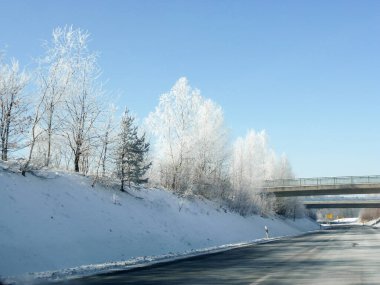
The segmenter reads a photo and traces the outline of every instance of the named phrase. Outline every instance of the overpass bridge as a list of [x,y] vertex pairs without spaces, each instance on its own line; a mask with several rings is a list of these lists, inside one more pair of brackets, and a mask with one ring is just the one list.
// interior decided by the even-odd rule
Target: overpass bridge
[[263,183],[263,187],[264,192],[272,193],[278,197],[312,196],[325,195],[337,195],[360,194],[380,194],[380,175],[374,175],[372,176],[353,176],[331,177],[309,178],[290,179],[268,180]]
[[303,203],[307,209],[328,209],[332,208],[336,209],[341,208],[380,208],[380,200],[366,200],[362,199],[358,200],[354,200],[349,200],[327,201],[304,201]]

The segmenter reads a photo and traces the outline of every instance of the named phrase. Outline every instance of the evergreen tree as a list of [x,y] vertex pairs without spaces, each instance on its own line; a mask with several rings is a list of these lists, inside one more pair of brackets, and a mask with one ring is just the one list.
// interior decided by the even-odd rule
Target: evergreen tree
[[122,116],[120,132],[118,136],[118,145],[116,151],[117,175],[121,182],[121,186],[120,190],[124,192],[124,185],[127,180],[129,188],[131,186],[131,182],[138,183],[146,182],[148,179],[142,179],[146,172],[150,167],[152,163],[146,163],[145,159],[145,155],[149,150],[149,143],[146,142],[145,133],[141,136],[138,135],[138,127],[134,125],[134,118],[129,113],[127,108]]
[[141,137],[136,136],[136,138],[134,148],[134,157],[131,176],[130,182],[131,181],[135,183],[146,183],[148,179],[142,179],[145,174],[152,164],[151,162],[147,163],[146,164],[145,154],[149,152],[150,144],[146,142],[145,132]]

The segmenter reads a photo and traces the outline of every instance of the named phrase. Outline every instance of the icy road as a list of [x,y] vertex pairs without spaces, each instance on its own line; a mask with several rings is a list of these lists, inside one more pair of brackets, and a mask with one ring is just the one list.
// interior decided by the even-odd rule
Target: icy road
[[309,234],[295,238],[282,240],[235,249],[224,252],[138,269],[110,274],[100,275],[62,282],[57,284],[325,284],[380,284],[380,230],[365,226],[341,226],[317,233]]

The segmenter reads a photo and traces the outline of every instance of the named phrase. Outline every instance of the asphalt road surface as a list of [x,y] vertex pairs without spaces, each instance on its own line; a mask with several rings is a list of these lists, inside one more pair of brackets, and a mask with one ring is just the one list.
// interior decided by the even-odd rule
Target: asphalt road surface
[[149,267],[109,274],[100,275],[62,282],[57,284],[206,284],[325,284],[380,284],[380,230],[361,226],[341,226],[332,229],[295,238],[291,238],[268,243],[249,246],[228,251]]

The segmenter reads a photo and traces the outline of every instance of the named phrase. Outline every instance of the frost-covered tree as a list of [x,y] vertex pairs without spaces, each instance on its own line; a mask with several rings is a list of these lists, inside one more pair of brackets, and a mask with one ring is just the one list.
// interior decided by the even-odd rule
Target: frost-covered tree
[[[283,197],[281,198],[276,198],[275,211],[277,214],[295,219],[297,217],[303,216],[305,212],[305,208],[301,200],[297,197]],[[273,179],[294,179],[294,175],[289,161],[286,155],[282,154],[276,163],[275,169],[275,173]]]
[[21,167],[22,175],[26,176],[25,175],[25,172],[29,170],[30,163],[32,162],[32,158],[34,151],[34,149],[39,140],[43,134],[43,130],[39,127],[39,124],[42,118],[44,109],[42,108],[43,100],[45,94],[41,94],[41,98],[39,98],[35,104],[35,108],[33,116],[32,115],[31,130],[30,137],[28,145],[29,147],[29,153],[28,157]]
[[148,127],[153,134],[156,140],[154,156],[154,178],[156,183],[180,193],[188,192],[207,196],[213,188],[218,187],[224,176],[224,168],[226,160],[227,133],[224,122],[222,109],[215,103],[202,97],[198,89],[193,89],[189,84],[187,79],[183,77],[178,80],[169,92],[161,95],[155,111],[150,114],[147,120]]
[[31,119],[24,91],[29,79],[29,77],[26,72],[20,70],[19,64],[16,60],[12,60],[10,64],[5,63],[0,57],[0,138],[1,160],[8,161],[8,152],[12,150],[17,150],[23,147],[19,144],[25,139],[26,131],[29,126]]
[[99,166],[102,170],[101,175],[103,177],[106,175],[110,154],[112,152],[112,148],[114,144],[114,140],[116,140],[116,135],[114,119],[114,114],[117,108],[111,103],[108,109],[107,116],[103,125],[101,125],[101,131],[99,135],[100,140],[101,144],[101,149],[99,158],[100,158],[99,162]]
[[244,138],[238,138],[234,144],[230,168],[230,177],[233,190],[232,207],[241,213],[246,214],[254,212],[269,213],[273,211],[275,206],[275,200],[273,196],[262,191],[262,186],[264,181],[270,179],[274,179],[277,168],[277,160],[274,151],[269,147],[267,133],[263,131],[257,133],[251,129]]
[[376,220],[380,218],[380,209],[378,208],[370,208],[368,209],[361,209],[359,215],[360,221],[364,222],[368,222],[372,220]]
[[203,99],[196,112],[194,126],[194,130],[192,131],[193,141],[191,145],[192,169],[192,175],[191,180],[194,187],[194,192],[207,197],[219,197],[224,198],[226,189],[226,185],[228,172],[227,173],[228,146],[228,132],[225,126],[223,112],[221,107],[209,99]]
[[273,178],[278,179],[294,179],[294,175],[289,161],[286,155],[287,154],[282,154],[280,158],[277,163],[275,170],[275,174]]
[[112,155],[114,152],[115,145],[118,139],[118,132],[116,124],[115,125],[114,114],[117,108],[111,103],[108,108],[107,112],[103,112],[100,121],[99,126],[96,131],[98,137],[97,142],[98,140],[97,146],[95,152],[96,159],[95,172],[95,177],[93,181],[92,185],[93,187],[98,180],[100,176],[103,181],[114,174],[114,162],[112,159]]
[[189,137],[194,129],[193,125],[194,121],[194,115],[200,103],[201,99],[199,90],[191,89],[186,78],[180,78],[169,92],[162,95],[159,100],[159,104],[154,112],[150,114],[147,121],[149,128],[156,138],[155,155],[154,165],[157,174],[156,181],[165,187],[178,191],[184,191],[186,186],[186,179],[183,179],[184,175],[189,174],[186,170],[190,149],[189,144],[191,141]]
[[67,95],[64,99],[63,113],[59,116],[62,127],[62,133],[66,140],[73,154],[74,170],[79,173],[81,165],[83,172],[87,172],[89,165],[89,158],[97,136],[95,131],[96,127],[96,121],[101,111],[99,104],[99,97],[102,93],[101,88],[97,81],[100,71],[97,65],[97,55],[89,50],[87,45],[89,38],[89,34],[81,29],[69,30],[70,38],[73,43],[71,47],[73,50],[70,57],[70,65],[71,73],[69,86],[64,90]]
[[87,173],[96,166],[98,160],[98,153],[102,146],[101,139],[103,128],[98,123],[102,108],[100,102],[100,98],[103,93],[99,78],[100,70],[97,64],[97,54],[89,50],[88,46],[89,38],[89,33],[80,29],[66,26],[54,29],[50,41],[45,42],[45,55],[38,60],[39,65],[37,71],[37,82],[38,105],[40,105],[41,115],[38,125],[38,129],[43,131],[35,146],[34,160],[47,166],[63,167],[70,169],[69,164],[73,164],[74,170]]
[[243,214],[255,213],[268,214],[275,213],[285,216],[294,218],[303,215],[305,210],[302,204],[298,198],[278,198],[262,190],[265,180],[288,179],[293,179],[294,177],[291,166],[285,154],[278,158],[273,150],[269,147],[267,133],[263,131],[257,133],[251,130],[247,133],[246,137],[237,139],[233,147],[230,170],[230,176],[233,192],[233,196],[231,200],[231,206],[236,210]]
[[230,173],[233,187],[236,189],[240,189],[246,187],[261,186],[262,182],[267,179],[272,179],[275,166],[275,155],[268,145],[268,138],[266,132],[262,131],[257,133],[251,129],[244,138],[239,137],[235,142],[233,146],[233,151],[231,163]]
[[37,72],[37,83],[43,109],[43,114],[40,126],[45,132],[46,153],[44,165],[49,166],[51,162],[53,137],[56,137],[61,125],[59,116],[64,106],[64,102],[69,93],[73,78],[74,72],[78,72],[78,70],[74,70],[76,63],[81,59],[76,56],[81,57],[79,51],[83,49],[82,45],[87,41],[87,34],[78,29],[66,26],[53,29],[51,40],[44,43],[45,55],[38,60],[39,66]]
[[145,157],[146,154],[149,150],[149,143],[146,143],[145,134],[138,136],[138,127],[134,125],[134,117],[130,115],[128,109],[126,109],[121,120],[120,132],[118,136],[116,151],[116,155],[117,175],[121,183],[120,191],[124,191],[124,185],[127,181],[130,188],[131,182],[136,183],[141,183],[146,181],[146,179],[142,179],[151,164],[146,162]]

